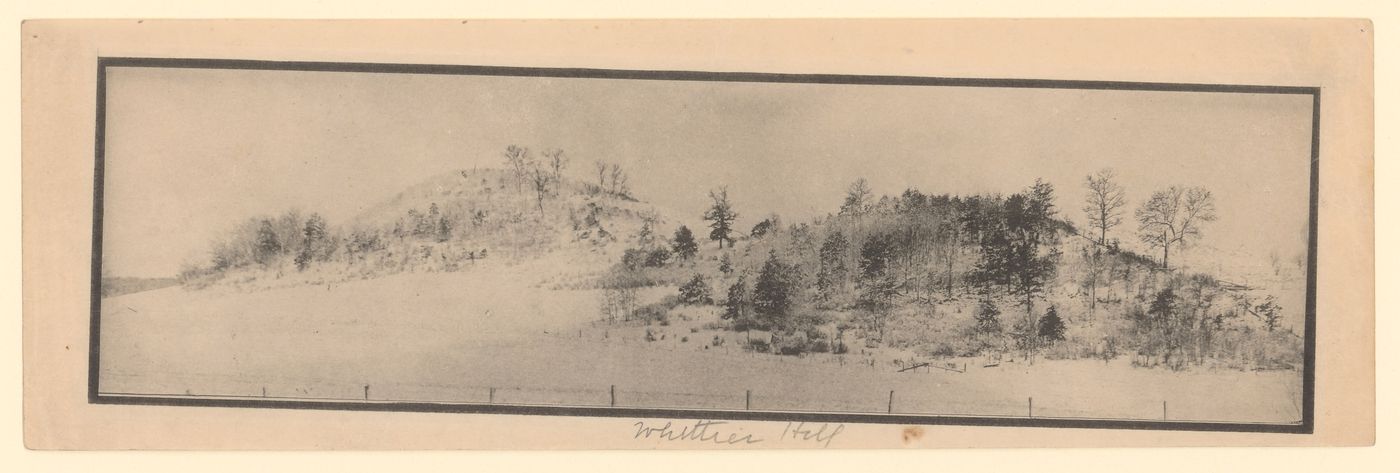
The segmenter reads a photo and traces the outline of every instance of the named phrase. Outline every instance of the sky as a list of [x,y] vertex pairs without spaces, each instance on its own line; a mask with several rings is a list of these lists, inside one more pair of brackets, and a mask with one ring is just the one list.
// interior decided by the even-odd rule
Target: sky
[[[1042,178],[1056,186],[1061,215],[1083,227],[1084,176],[1107,166],[1116,170],[1130,206],[1125,217],[1154,191],[1173,185],[1205,187],[1215,195],[1219,219],[1205,226],[1202,243],[1226,250],[1244,249],[1262,258],[1273,250],[1287,258],[1306,249],[1312,96],[1226,93],[708,82],[116,67],[108,70],[103,272],[114,275],[155,277],[175,275],[182,263],[205,259],[210,241],[246,218],[297,208],[342,223],[404,189],[436,175],[462,169],[503,166],[501,153],[508,145],[564,149],[572,159],[572,175],[586,179],[595,160],[619,163],[629,171],[635,196],[697,223],[708,202],[706,190],[727,184],[743,228],[774,212],[790,222],[835,211],[851,181],[864,176],[876,194],[897,194],[912,186],[928,193],[1013,193]],[[1133,242],[1136,226],[1127,222],[1109,235]]]

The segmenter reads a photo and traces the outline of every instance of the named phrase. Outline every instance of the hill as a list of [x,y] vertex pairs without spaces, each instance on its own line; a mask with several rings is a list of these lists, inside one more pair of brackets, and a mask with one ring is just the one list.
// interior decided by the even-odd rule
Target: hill
[[249,290],[375,278],[405,272],[462,272],[486,260],[517,264],[548,258],[571,268],[585,268],[620,257],[625,246],[636,244],[643,227],[658,228],[668,220],[654,208],[629,196],[564,177],[552,179],[536,188],[534,184],[501,169],[464,170],[433,177],[375,205],[347,222],[334,226],[315,213],[305,215],[295,211],[249,219],[228,236],[212,244],[210,262],[191,266],[180,277],[187,288],[226,285]]
[[[531,287],[555,290],[598,289],[595,319],[652,338],[651,323],[668,324],[688,306],[709,310],[717,319],[692,333],[718,338],[724,331],[745,333],[745,349],[791,355],[852,352],[894,359],[981,357],[991,364],[1007,358],[1024,360],[1132,357],[1135,364],[1182,369],[1191,365],[1289,369],[1301,365],[1302,300],[1296,278],[1253,279],[1254,285],[1236,283],[1225,275],[1186,268],[1161,268],[1155,259],[1084,236],[1056,211],[1053,186],[1040,182],[1013,196],[925,194],[914,189],[877,199],[866,190],[853,190],[839,212],[792,224],[772,215],[746,231],[738,228],[684,253],[671,237],[679,220],[625,192],[564,177],[477,168],[436,176],[406,190],[336,227],[316,215],[287,214],[249,220],[226,240],[216,243],[212,262],[181,275],[186,289],[220,285],[243,291],[374,279],[402,273],[447,273],[489,268]],[[674,295],[657,300],[638,297],[639,289],[664,287]]]

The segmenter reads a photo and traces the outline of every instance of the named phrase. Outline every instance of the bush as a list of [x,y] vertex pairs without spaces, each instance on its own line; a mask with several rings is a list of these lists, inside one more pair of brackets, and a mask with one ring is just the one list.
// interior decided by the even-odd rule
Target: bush
[[670,250],[663,248],[656,248],[647,253],[644,263],[644,267],[663,267],[669,262],[672,256]]
[[762,353],[767,353],[771,352],[771,345],[766,341],[759,339],[752,339],[748,341],[746,348],[751,351]]
[[712,301],[710,288],[707,282],[703,276],[697,273],[685,284],[679,287],[679,302],[690,305],[697,305],[710,304]]

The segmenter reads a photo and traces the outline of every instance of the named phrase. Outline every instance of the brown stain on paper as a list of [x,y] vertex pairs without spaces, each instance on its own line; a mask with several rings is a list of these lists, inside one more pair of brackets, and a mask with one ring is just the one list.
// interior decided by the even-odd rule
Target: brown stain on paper
[[906,426],[902,431],[902,439],[904,444],[907,445],[922,438],[924,431],[922,427],[918,426]]

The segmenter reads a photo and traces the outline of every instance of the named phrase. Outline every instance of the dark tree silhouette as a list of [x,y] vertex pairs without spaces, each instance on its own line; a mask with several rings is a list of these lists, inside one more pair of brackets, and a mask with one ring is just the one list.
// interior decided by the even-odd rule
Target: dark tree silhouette
[[727,192],[727,186],[723,186],[708,193],[712,203],[709,209],[704,213],[703,218],[710,223],[711,232],[709,236],[711,240],[718,241],[720,249],[724,248],[724,244],[727,240],[732,248],[734,240],[731,236],[733,232],[733,224],[738,215],[732,208]]
[[690,229],[685,226],[681,226],[676,231],[672,243],[672,250],[682,259],[688,260],[698,252],[698,245]]
[[551,182],[553,182],[553,178],[551,174],[542,167],[536,166],[531,171],[530,181],[536,197],[538,210],[542,216],[544,214],[543,201],[549,195]]
[[730,320],[739,323],[746,323],[750,315],[750,301],[745,276],[741,274],[737,279],[735,283],[730,286],[727,291],[727,296],[724,305],[725,310],[721,317],[726,320]]
[[899,294],[901,283],[897,278],[892,266],[895,255],[895,243],[889,234],[882,233],[870,236],[862,246],[860,252],[858,285],[860,290],[857,306],[863,312],[868,326],[877,332],[879,339],[883,341],[887,324],[895,304],[895,299]]
[[770,251],[769,256],[759,273],[755,284],[753,305],[756,314],[765,327],[778,327],[784,324],[791,308],[794,304],[797,288],[796,273],[795,268],[786,264],[779,259],[775,251]]
[[1050,341],[1063,341],[1065,338],[1066,325],[1059,315],[1055,307],[1051,305],[1040,319],[1038,323],[1038,335],[1043,339]]
[[260,223],[255,242],[254,260],[258,263],[266,265],[271,263],[282,251],[282,246],[272,221],[268,219],[263,219]]
[[977,332],[983,334],[991,334],[993,335],[1002,333],[1002,326],[999,317],[1000,311],[990,299],[985,298],[980,300],[975,315],[975,323],[974,327]]
[[697,273],[686,283],[679,287],[679,296],[682,303],[693,305],[699,305],[708,304],[712,302],[710,290],[708,283],[703,275]]

